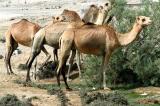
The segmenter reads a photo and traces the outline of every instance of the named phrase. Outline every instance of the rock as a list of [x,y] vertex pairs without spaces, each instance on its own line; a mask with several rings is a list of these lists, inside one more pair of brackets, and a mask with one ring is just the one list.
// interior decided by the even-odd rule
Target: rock
[[0,55],[0,59],[3,59],[3,55]]
[[38,69],[40,70],[36,72],[36,76],[38,79],[42,79],[51,78],[56,75],[55,70],[58,64],[58,62],[48,61],[50,62],[48,62],[43,66],[42,66]]
[[13,55],[17,55],[22,53],[23,52],[19,49],[16,49],[13,54]]
[[0,42],[5,43],[6,42],[5,37],[1,37],[0,40]]
[[18,66],[18,70],[19,68],[22,72],[22,70],[26,70],[27,69],[27,65],[25,64],[19,64]]

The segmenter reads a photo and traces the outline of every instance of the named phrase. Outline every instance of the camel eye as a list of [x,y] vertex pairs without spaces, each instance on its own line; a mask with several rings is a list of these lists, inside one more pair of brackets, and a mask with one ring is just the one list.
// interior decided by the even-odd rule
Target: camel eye
[[105,6],[108,6],[108,3],[106,3]]
[[146,21],[144,20],[146,19],[142,19],[142,22]]

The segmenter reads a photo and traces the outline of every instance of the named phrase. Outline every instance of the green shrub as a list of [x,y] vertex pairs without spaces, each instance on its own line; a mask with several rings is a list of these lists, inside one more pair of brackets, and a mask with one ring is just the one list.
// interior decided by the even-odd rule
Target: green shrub
[[30,102],[26,101],[21,101],[16,97],[18,96],[8,94],[7,95],[1,98],[0,101],[0,106],[32,106],[32,104]]
[[82,100],[80,101],[82,101],[82,105],[85,106],[129,106],[129,104],[127,100],[124,96],[119,93],[115,92],[114,93],[110,93],[106,94],[107,93],[93,92],[88,92],[84,90],[83,90],[81,91],[80,92],[80,96]]

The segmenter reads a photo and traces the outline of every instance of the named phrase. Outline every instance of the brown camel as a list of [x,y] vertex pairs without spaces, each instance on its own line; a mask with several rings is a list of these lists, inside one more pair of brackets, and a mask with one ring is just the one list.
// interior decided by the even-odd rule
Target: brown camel
[[[61,15],[64,19],[65,20],[61,22],[51,23],[43,28],[42,28],[35,34],[35,38],[34,39],[32,48],[30,57],[28,61],[27,68],[28,66],[27,72],[26,81],[30,81],[30,70],[32,63],[37,55],[39,54],[42,48],[41,47],[46,44],[52,47],[57,51],[58,48],[59,50],[59,40],[60,36],[64,33],[63,32],[69,28],[81,26],[84,23],[81,20],[80,16],[74,11],[66,10],[65,9]],[[77,22],[78,23],[69,24],[73,22]],[[65,77],[65,73],[63,73],[64,79]]]
[[[10,59],[14,50],[18,47],[18,44],[25,45],[23,46],[31,47],[32,45],[32,44],[34,37],[35,33],[41,28],[38,24],[27,21],[29,20],[23,19],[18,22],[11,25],[11,26],[8,30],[5,35],[6,39],[6,48],[5,61],[7,72],[7,74],[13,74],[13,72],[11,66]],[[47,58],[46,61],[50,58],[50,55],[42,45],[42,51],[46,54]],[[9,70],[8,68],[9,66]]]
[[[91,5],[87,12],[85,14],[82,20],[86,23],[92,23],[98,25],[102,25],[106,19],[107,16],[109,11],[111,10],[111,4],[108,0],[104,5],[105,6],[100,6],[99,8],[95,5]],[[79,72],[79,76],[81,79],[81,74],[80,63],[81,65],[80,60],[80,54],[77,50],[76,55],[76,61],[78,68]],[[69,64],[69,67],[67,77],[67,81],[71,81],[71,79],[69,79],[71,69],[72,65],[73,64]]]
[[106,18],[108,13],[111,9],[112,7],[110,2],[108,0],[104,5],[104,6],[97,7],[96,5],[91,5],[90,7],[84,15],[85,16],[81,19],[86,23],[92,23],[96,24],[101,25],[103,24]]
[[[137,17],[132,29],[131,30],[130,32],[123,34],[116,32],[112,27],[105,25],[84,25],[80,28],[74,28],[66,30],[63,34],[60,39],[60,42],[61,46],[60,47],[61,53],[59,61],[59,63],[57,71],[57,80],[59,87],[60,85],[60,72],[63,71],[64,66],[65,68],[66,62],[67,60],[71,50],[72,50],[72,57],[71,61],[74,58],[76,49],[81,52],[87,54],[91,54],[100,56],[104,56],[103,57],[101,69],[103,71],[103,75],[101,76],[103,83],[104,90],[105,89],[110,89],[106,87],[106,75],[105,77],[107,67],[109,60],[110,57],[113,51],[117,48],[123,46],[125,46],[132,42],[138,38],[138,35],[144,27],[149,25],[151,22],[151,21],[149,17],[141,16],[138,17]],[[66,85],[66,89],[70,89],[67,83]]]

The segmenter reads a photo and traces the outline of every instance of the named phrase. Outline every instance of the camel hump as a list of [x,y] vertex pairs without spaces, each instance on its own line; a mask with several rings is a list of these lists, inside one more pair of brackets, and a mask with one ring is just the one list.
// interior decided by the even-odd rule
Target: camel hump
[[20,20],[22,21],[28,21],[28,20],[24,18],[22,19]]

